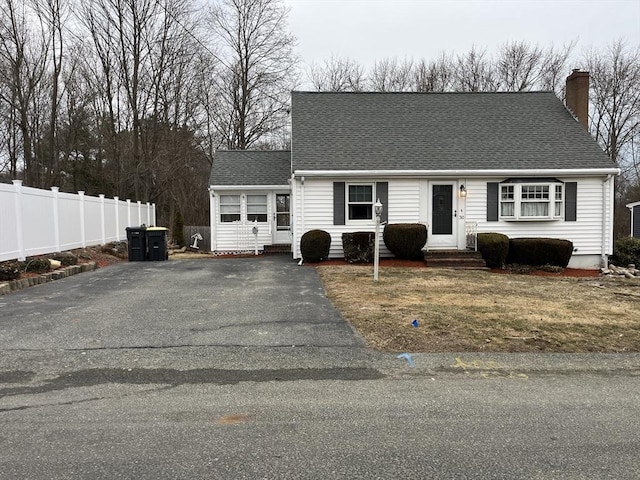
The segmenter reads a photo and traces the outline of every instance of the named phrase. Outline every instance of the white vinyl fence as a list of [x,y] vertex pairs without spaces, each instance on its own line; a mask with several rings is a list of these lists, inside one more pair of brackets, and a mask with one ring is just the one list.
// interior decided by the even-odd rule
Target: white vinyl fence
[[81,191],[77,194],[61,193],[57,187],[51,187],[51,191],[22,186],[22,180],[14,180],[13,185],[0,183],[0,261],[16,259],[23,260],[29,256],[51,253],[107,243],[126,239],[126,227],[143,225],[156,226],[155,204],[119,200],[118,197],[109,200],[102,195],[98,197],[87,196]]

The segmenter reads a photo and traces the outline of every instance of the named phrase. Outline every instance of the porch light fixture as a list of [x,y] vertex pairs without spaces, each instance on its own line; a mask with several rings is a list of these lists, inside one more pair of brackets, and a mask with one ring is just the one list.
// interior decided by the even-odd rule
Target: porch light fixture
[[383,209],[383,205],[378,198],[374,205],[375,217],[375,237],[374,260],[374,281],[377,282],[378,281],[379,261],[379,229],[381,221],[381,216]]
[[466,197],[467,195],[467,191],[464,185],[461,185],[460,188],[460,197]]

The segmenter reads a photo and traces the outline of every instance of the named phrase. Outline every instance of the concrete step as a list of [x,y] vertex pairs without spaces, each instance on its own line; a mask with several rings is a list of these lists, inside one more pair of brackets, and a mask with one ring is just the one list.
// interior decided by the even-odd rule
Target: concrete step
[[273,244],[271,245],[264,245],[264,250],[262,251],[266,254],[291,254],[291,244]]
[[466,250],[462,251],[452,250],[434,250],[425,252],[424,260],[427,266],[443,268],[466,269],[471,269],[488,270],[485,262],[479,252]]

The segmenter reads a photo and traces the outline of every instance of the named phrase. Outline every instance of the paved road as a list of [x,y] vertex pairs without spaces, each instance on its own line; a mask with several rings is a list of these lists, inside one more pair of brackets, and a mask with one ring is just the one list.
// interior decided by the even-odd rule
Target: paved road
[[394,355],[369,351],[326,301],[313,270],[276,257],[246,260],[176,261],[143,264],[127,263],[0,297],[0,479],[125,478],[148,479],[296,479],[359,478],[640,479],[640,355],[532,355],[430,354],[414,355],[415,369]]

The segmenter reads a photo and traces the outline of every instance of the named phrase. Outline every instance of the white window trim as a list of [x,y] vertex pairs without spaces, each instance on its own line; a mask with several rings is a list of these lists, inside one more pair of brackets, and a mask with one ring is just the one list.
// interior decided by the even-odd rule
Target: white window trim
[[[376,220],[374,220],[374,207],[376,196],[376,186],[375,182],[345,182],[345,223],[348,225],[369,225]],[[349,211],[349,207],[351,204],[358,205],[368,205],[370,202],[349,202],[349,191],[351,186],[370,186],[372,190],[372,202],[371,200],[372,217],[368,219],[350,219]]]
[[[218,213],[217,218],[218,224],[225,225],[229,224],[238,223],[242,221],[242,195],[239,193],[230,193],[232,192],[226,193],[218,194]],[[235,203],[231,204],[222,204],[222,196],[238,196],[238,201],[237,205],[239,206],[239,219],[231,221],[223,221],[222,218],[223,213],[222,210],[223,205],[236,205]]]
[[249,220],[249,203],[248,196],[265,196],[265,204],[251,204],[254,205],[264,205],[266,208],[265,212],[266,216],[266,220],[263,222],[257,221],[258,224],[269,224],[269,194],[267,193],[256,192],[246,193],[245,198],[246,206],[244,214],[244,218],[247,223],[256,223],[252,220]]
[[[565,191],[564,183],[558,182],[535,182],[517,183],[499,183],[498,200],[499,204],[498,208],[500,221],[519,221],[523,222],[534,221],[559,221],[564,219]],[[548,186],[549,198],[545,200],[532,200],[529,202],[522,199],[522,191],[523,187],[535,187],[538,186]],[[521,205],[524,203],[542,203],[543,201],[548,204],[548,215],[544,216],[526,216],[521,214]],[[506,216],[502,214],[502,207],[503,203],[514,203],[514,216]],[[513,187],[514,196],[513,200],[503,200],[502,196],[503,186]],[[562,199],[556,200],[556,187],[561,186],[561,193]],[[556,207],[556,203],[560,203],[560,216],[555,216]]]
[[[248,195],[262,195],[266,196],[266,205],[267,209],[266,214],[266,222],[256,222],[261,225],[269,225],[272,213],[270,203],[271,196],[269,192],[259,191],[240,192],[227,191],[216,194],[217,200],[217,212],[216,219],[218,225],[245,224],[257,223],[249,220],[248,205]],[[228,222],[222,221],[222,206],[221,197],[224,196],[239,196],[240,216],[239,220],[227,221]]]

